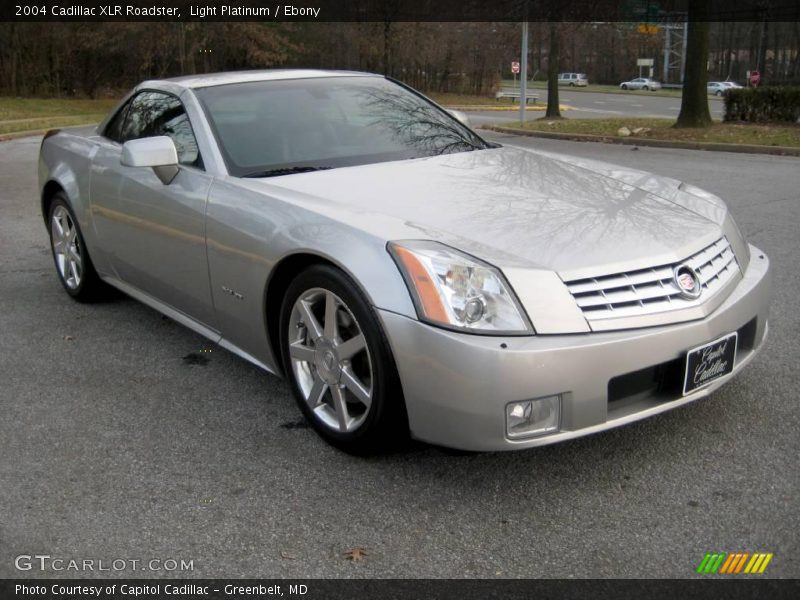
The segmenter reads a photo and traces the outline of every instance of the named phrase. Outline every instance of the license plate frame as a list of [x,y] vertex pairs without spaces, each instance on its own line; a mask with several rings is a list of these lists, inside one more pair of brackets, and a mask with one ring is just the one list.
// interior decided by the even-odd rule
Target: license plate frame
[[738,331],[724,335],[712,341],[703,344],[687,351],[684,370],[683,396],[690,394],[733,372],[734,368],[738,341]]

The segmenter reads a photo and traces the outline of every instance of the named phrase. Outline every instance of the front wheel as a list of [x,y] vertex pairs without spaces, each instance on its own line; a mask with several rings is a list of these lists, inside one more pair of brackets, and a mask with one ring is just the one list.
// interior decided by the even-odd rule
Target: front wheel
[[716,94],[717,97],[722,96],[722,92],[721,91],[717,91]]
[[61,284],[69,295],[80,302],[92,302],[108,299],[110,295],[110,289],[97,275],[87,249],[76,218],[63,193],[59,192],[55,196],[50,208],[48,220],[50,227],[50,242],[56,268]]
[[628,90],[628,86],[624,84],[622,84],[621,87],[622,90]]
[[289,286],[281,310],[281,347],[283,366],[298,405],[317,432],[330,443],[347,452],[363,455],[391,450],[407,438],[408,426],[399,379],[390,349],[374,311],[355,283],[344,273],[328,265],[315,265],[302,272]]

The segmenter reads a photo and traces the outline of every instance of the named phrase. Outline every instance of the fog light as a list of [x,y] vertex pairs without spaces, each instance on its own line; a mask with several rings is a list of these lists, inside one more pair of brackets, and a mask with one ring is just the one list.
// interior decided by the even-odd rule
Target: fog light
[[511,403],[507,405],[506,411],[507,436],[512,439],[535,437],[558,431],[560,424],[560,416],[561,396],[557,395],[538,399]]

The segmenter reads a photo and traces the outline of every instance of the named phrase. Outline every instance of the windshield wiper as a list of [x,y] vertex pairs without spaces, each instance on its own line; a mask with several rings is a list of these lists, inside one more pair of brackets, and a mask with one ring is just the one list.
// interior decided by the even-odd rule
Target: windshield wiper
[[292,174],[310,172],[330,169],[333,167],[323,166],[294,166],[292,167],[280,168],[268,170],[252,172],[241,175],[240,177],[249,178],[257,178],[278,176]]

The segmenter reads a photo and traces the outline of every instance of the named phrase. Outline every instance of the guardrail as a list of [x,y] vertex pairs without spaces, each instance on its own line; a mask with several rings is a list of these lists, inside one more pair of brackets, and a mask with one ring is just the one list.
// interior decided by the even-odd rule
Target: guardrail
[[[521,94],[517,91],[502,90],[495,93],[496,100],[500,100],[502,98],[511,98],[513,103],[514,100],[520,101]],[[532,102],[535,103],[538,101],[538,95],[534,93],[535,94],[526,94],[526,105]]]

